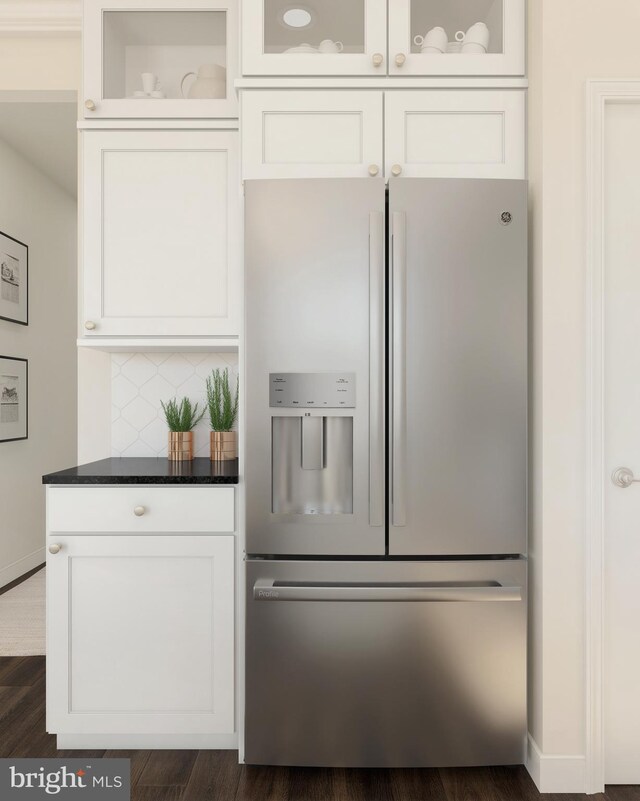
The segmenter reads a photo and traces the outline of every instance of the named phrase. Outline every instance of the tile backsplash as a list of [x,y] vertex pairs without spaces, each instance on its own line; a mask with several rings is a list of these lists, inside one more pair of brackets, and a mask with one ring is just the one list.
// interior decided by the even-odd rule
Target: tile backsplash
[[[236,353],[113,353],[111,361],[111,397],[112,403],[111,454],[115,457],[161,457],[167,454],[167,428],[160,402],[187,396],[202,409],[206,399],[205,380],[214,368],[228,368],[234,387],[238,368]],[[209,424],[207,415],[195,429],[195,455],[209,457]]]

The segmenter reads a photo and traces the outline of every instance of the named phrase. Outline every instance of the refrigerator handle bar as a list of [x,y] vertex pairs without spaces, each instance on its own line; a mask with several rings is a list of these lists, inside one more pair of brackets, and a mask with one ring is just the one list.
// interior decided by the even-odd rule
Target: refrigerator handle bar
[[384,216],[382,212],[371,212],[369,216],[369,270],[370,304],[369,405],[369,526],[380,527],[384,524],[384,377],[384,268],[385,262],[384,239]]
[[448,586],[400,585],[396,586],[372,584],[368,586],[358,585],[341,585],[317,583],[313,585],[275,584],[273,580],[261,579],[255,582],[253,590],[253,600],[262,601],[389,602],[517,602],[522,601],[522,588],[517,586],[506,586],[499,584],[492,586]]
[[407,428],[406,423],[406,215],[395,211],[392,215],[392,292],[393,296],[392,313],[393,338],[392,355],[392,458],[391,462],[392,484],[391,488],[392,526],[402,527],[406,525],[406,496],[405,485]]

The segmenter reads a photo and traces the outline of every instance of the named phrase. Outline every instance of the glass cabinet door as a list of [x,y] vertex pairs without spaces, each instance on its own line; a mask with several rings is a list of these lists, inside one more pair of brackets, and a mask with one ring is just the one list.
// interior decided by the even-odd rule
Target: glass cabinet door
[[386,0],[303,0],[300,4],[288,0],[244,0],[243,13],[243,75],[341,75],[386,74],[386,25],[387,9]]
[[434,75],[483,76],[500,75],[523,76],[525,72],[525,0],[394,0],[389,7],[389,73],[393,75]]
[[238,36],[236,0],[191,0],[184,10],[173,0],[158,0],[135,4],[130,0],[116,0],[107,6],[103,0],[86,0],[84,22],[84,95],[85,117],[125,117],[148,118],[177,117],[237,117],[237,106],[233,84],[237,69],[237,40]]

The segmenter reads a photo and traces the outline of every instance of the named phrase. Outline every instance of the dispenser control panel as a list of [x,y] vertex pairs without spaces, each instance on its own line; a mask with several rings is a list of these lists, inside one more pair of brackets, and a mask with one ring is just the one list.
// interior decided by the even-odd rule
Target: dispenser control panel
[[303,408],[355,408],[355,373],[273,373],[269,375],[270,389],[270,407]]

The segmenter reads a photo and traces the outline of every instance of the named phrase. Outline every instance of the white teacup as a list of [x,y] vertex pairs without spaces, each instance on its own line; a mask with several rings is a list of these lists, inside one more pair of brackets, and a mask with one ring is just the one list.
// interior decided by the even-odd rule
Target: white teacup
[[321,42],[318,48],[321,53],[341,53],[343,50],[343,46],[342,42],[326,39]]
[[151,94],[156,88],[157,78],[155,74],[148,72],[143,72],[141,75],[143,89],[146,94]]
[[432,47],[436,48],[441,52],[445,52],[448,44],[448,36],[445,30],[441,27],[435,27],[430,30],[427,33],[424,37],[419,35],[414,37],[414,43],[419,46],[426,47]]
[[461,49],[462,54],[486,54],[487,50],[483,45],[472,42],[466,42]]
[[465,43],[470,43],[482,45],[487,50],[489,46],[490,36],[490,32],[486,24],[482,22],[477,22],[468,29],[464,38]]

